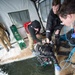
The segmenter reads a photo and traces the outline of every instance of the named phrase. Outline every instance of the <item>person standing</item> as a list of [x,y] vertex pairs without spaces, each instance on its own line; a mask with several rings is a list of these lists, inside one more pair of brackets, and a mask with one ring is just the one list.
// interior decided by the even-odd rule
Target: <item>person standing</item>
[[56,50],[59,50],[60,42],[59,37],[60,39],[60,32],[63,26],[64,25],[59,24],[61,23],[59,16],[57,14],[58,10],[59,10],[61,5],[61,1],[59,0],[53,0],[52,5],[52,10],[51,8],[50,12],[48,16],[46,30],[46,42],[49,43],[50,43],[52,39],[51,40],[52,36],[52,35],[55,31],[55,38]]

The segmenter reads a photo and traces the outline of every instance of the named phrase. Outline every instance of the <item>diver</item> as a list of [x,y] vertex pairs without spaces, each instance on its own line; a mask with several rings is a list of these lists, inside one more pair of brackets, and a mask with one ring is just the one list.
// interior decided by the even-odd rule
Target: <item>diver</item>
[[60,43],[59,37],[60,39],[60,32],[63,26],[63,25],[60,24],[61,22],[58,15],[57,14],[58,9],[59,10],[61,3],[61,1],[59,0],[53,0],[52,5],[52,10],[51,8],[50,12],[48,16],[46,30],[46,39],[47,43],[50,43],[52,39],[51,40],[52,35],[54,32],[55,30],[55,37],[56,51],[60,50],[59,49]]

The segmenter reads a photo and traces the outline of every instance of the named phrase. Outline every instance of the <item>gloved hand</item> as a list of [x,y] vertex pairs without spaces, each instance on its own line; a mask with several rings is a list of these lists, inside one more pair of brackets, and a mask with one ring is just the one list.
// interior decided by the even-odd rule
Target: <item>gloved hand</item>
[[60,35],[58,34],[56,35],[55,36],[55,42],[56,46],[59,46],[60,44]]
[[55,35],[58,35],[60,32],[60,30],[56,30],[55,33]]
[[61,69],[61,68],[58,64],[54,64],[56,70],[60,71]]

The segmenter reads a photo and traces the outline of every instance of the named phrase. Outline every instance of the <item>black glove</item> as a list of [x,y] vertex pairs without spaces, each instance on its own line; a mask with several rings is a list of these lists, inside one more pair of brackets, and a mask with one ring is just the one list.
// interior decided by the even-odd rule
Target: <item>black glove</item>
[[56,46],[60,46],[60,35],[58,34],[56,35],[55,36],[55,44]]

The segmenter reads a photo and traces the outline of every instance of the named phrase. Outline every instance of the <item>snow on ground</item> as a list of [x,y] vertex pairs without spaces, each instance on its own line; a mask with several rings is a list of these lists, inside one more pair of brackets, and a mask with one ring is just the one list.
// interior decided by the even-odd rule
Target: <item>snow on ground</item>
[[0,59],[4,60],[5,59],[15,56],[21,53],[19,52],[21,51],[17,43],[16,43],[12,46],[14,47],[10,49],[8,53],[4,48],[1,50],[0,51]]
[[8,75],[5,71],[4,73],[0,68],[0,75]]
[[13,62],[18,61],[24,60],[30,58],[32,58],[36,56],[35,52],[30,51],[29,47],[28,47],[24,49],[22,51],[16,42],[13,46],[15,48],[10,49],[10,51],[8,52],[4,49],[0,50],[0,65],[1,65]]

